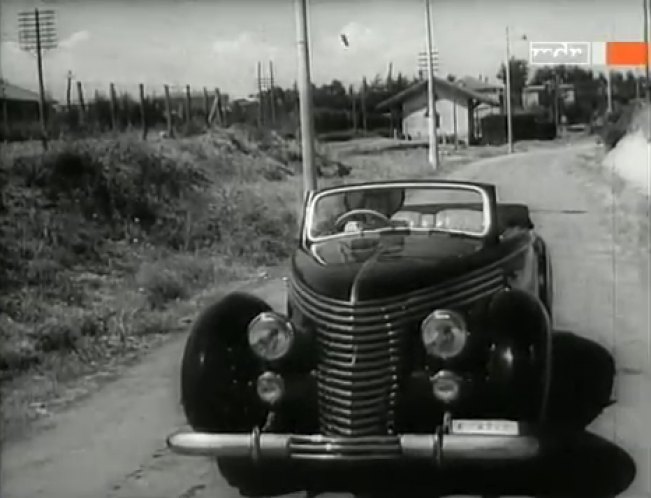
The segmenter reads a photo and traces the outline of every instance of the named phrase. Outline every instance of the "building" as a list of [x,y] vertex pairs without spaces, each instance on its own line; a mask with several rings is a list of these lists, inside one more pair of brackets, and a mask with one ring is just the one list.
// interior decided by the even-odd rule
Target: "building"
[[[487,97],[494,101],[501,102],[504,92],[504,88],[503,84],[488,83],[487,79],[475,78],[470,76],[466,76],[457,81],[458,85],[478,93]],[[478,124],[481,122],[481,118],[489,114],[494,114],[500,112],[500,108],[492,104],[481,102],[475,107],[475,119]]]
[[[18,123],[37,122],[39,119],[39,94],[30,90],[14,85],[5,80],[0,80],[0,106],[2,110],[2,116],[4,125]],[[55,101],[46,97],[46,112],[51,109]]]
[[[436,99],[437,129],[439,137],[452,137],[456,134],[458,140],[468,143],[476,143],[478,136],[478,117],[476,111],[479,107],[488,108],[499,107],[499,98],[492,89],[490,93],[486,87],[482,92],[472,89],[467,81],[451,82],[445,79],[434,77]],[[399,136],[411,139],[420,139],[428,137],[428,115],[427,80],[416,83],[403,91],[380,103],[377,107],[378,111],[390,111],[392,119],[392,126]]]
[[[522,99],[524,108],[529,109],[536,108],[543,105],[544,96],[550,94],[553,90],[553,86],[550,86],[541,84],[539,85],[528,85],[523,90],[523,95]],[[571,105],[575,103],[575,86],[572,84],[559,84],[560,97],[564,105]]]

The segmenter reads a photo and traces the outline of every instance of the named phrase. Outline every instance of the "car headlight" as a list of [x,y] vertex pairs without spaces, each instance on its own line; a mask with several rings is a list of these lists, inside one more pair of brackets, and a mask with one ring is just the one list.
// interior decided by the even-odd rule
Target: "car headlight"
[[257,380],[257,392],[260,399],[268,404],[273,405],[279,402],[283,396],[285,391],[285,385],[281,376],[272,372],[264,372]]
[[423,344],[428,354],[443,359],[451,358],[459,354],[463,349],[467,341],[468,332],[466,326],[465,321],[460,314],[451,310],[440,309],[433,312],[424,319],[421,325],[421,333]]
[[434,396],[439,400],[445,403],[450,403],[454,401],[459,397],[461,390],[462,379],[457,375],[449,371],[443,370],[439,372],[431,379]]
[[248,327],[248,342],[251,349],[255,355],[264,360],[272,361],[280,359],[287,355],[293,345],[295,337],[294,331],[290,323],[286,318],[274,312],[263,312],[254,318],[250,323]]

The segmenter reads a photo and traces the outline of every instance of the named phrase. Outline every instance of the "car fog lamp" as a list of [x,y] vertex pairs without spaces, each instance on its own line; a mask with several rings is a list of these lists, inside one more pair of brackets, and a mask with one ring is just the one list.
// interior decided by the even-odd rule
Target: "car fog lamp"
[[460,314],[451,310],[440,309],[433,312],[424,319],[421,325],[421,334],[424,347],[428,354],[443,359],[451,358],[459,354],[463,349],[466,343],[468,334],[465,321]]
[[258,377],[257,384],[257,393],[260,399],[264,402],[271,405],[275,404],[283,397],[285,390],[284,382],[281,376],[272,372],[265,372]]
[[294,331],[290,323],[282,316],[274,312],[263,312],[251,321],[248,328],[248,342],[251,349],[255,355],[264,360],[272,361],[280,359],[288,354],[293,344],[295,336]]
[[439,400],[445,403],[450,403],[458,399],[461,389],[461,378],[457,375],[448,371],[440,371],[431,379],[434,396]]

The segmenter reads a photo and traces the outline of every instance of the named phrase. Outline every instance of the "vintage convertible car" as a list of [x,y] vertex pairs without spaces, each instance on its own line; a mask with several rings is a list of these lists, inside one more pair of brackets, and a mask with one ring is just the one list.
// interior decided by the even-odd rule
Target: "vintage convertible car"
[[[593,387],[585,377],[569,375],[568,361],[558,363],[566,395],[554,395],[552,377],[555,353],[565,347],[552,331],[553,292],[551,262],[545,241],[535,231],[526,205],[498,203],[494,185],[436,180],[387,182],[332,187],[307,195],[298,246],[292,258],[286,311],[279,313],[255,296],[236,291],[208,308],[196,321],[187,343],[182,366],[182,402],[191,430],[170,435],[167,445],[177,453],[216,457],[222,475],[245,495],[279,494],[295,489],[353,489],[352,478],[360,477],[359,492],[393,472],[380,470],[423,466],[442,475],[457,468],[492,463],[512,468],[540,459],[556,435],[584,428],[609,402],[610,384]],[[360,479],[368,468],[372,469],[370,481]],[[335,475],[348,475],[338,482]]]

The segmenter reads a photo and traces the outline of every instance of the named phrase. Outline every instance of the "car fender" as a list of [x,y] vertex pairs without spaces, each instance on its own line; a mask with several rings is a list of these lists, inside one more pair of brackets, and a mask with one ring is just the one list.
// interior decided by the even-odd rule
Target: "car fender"
[[494,295],[488,307],[488,321],[490,352],[488,367],[488,378],[498,397],[502,394],[507,398],[523,404],[515,406],[517,414],[526,418],[544,419],[547,408],[551,378],[551,330],[548,314],[542,302],[535,296],[523,290],[517,289],[506,289]]
[[205,309],[194,324],[186,343],[181,366],[181,401],[188,421],[195,430],[215,431],[219,430],[246,431],[260,422],[267,413],[257,397],[253,380],[259,373],[259,366],[250,350],[246,334],[248,325],[253,318],[262,312],[271,310],[271,306],[264,301],[250,294],[235,292],[228,295]]

